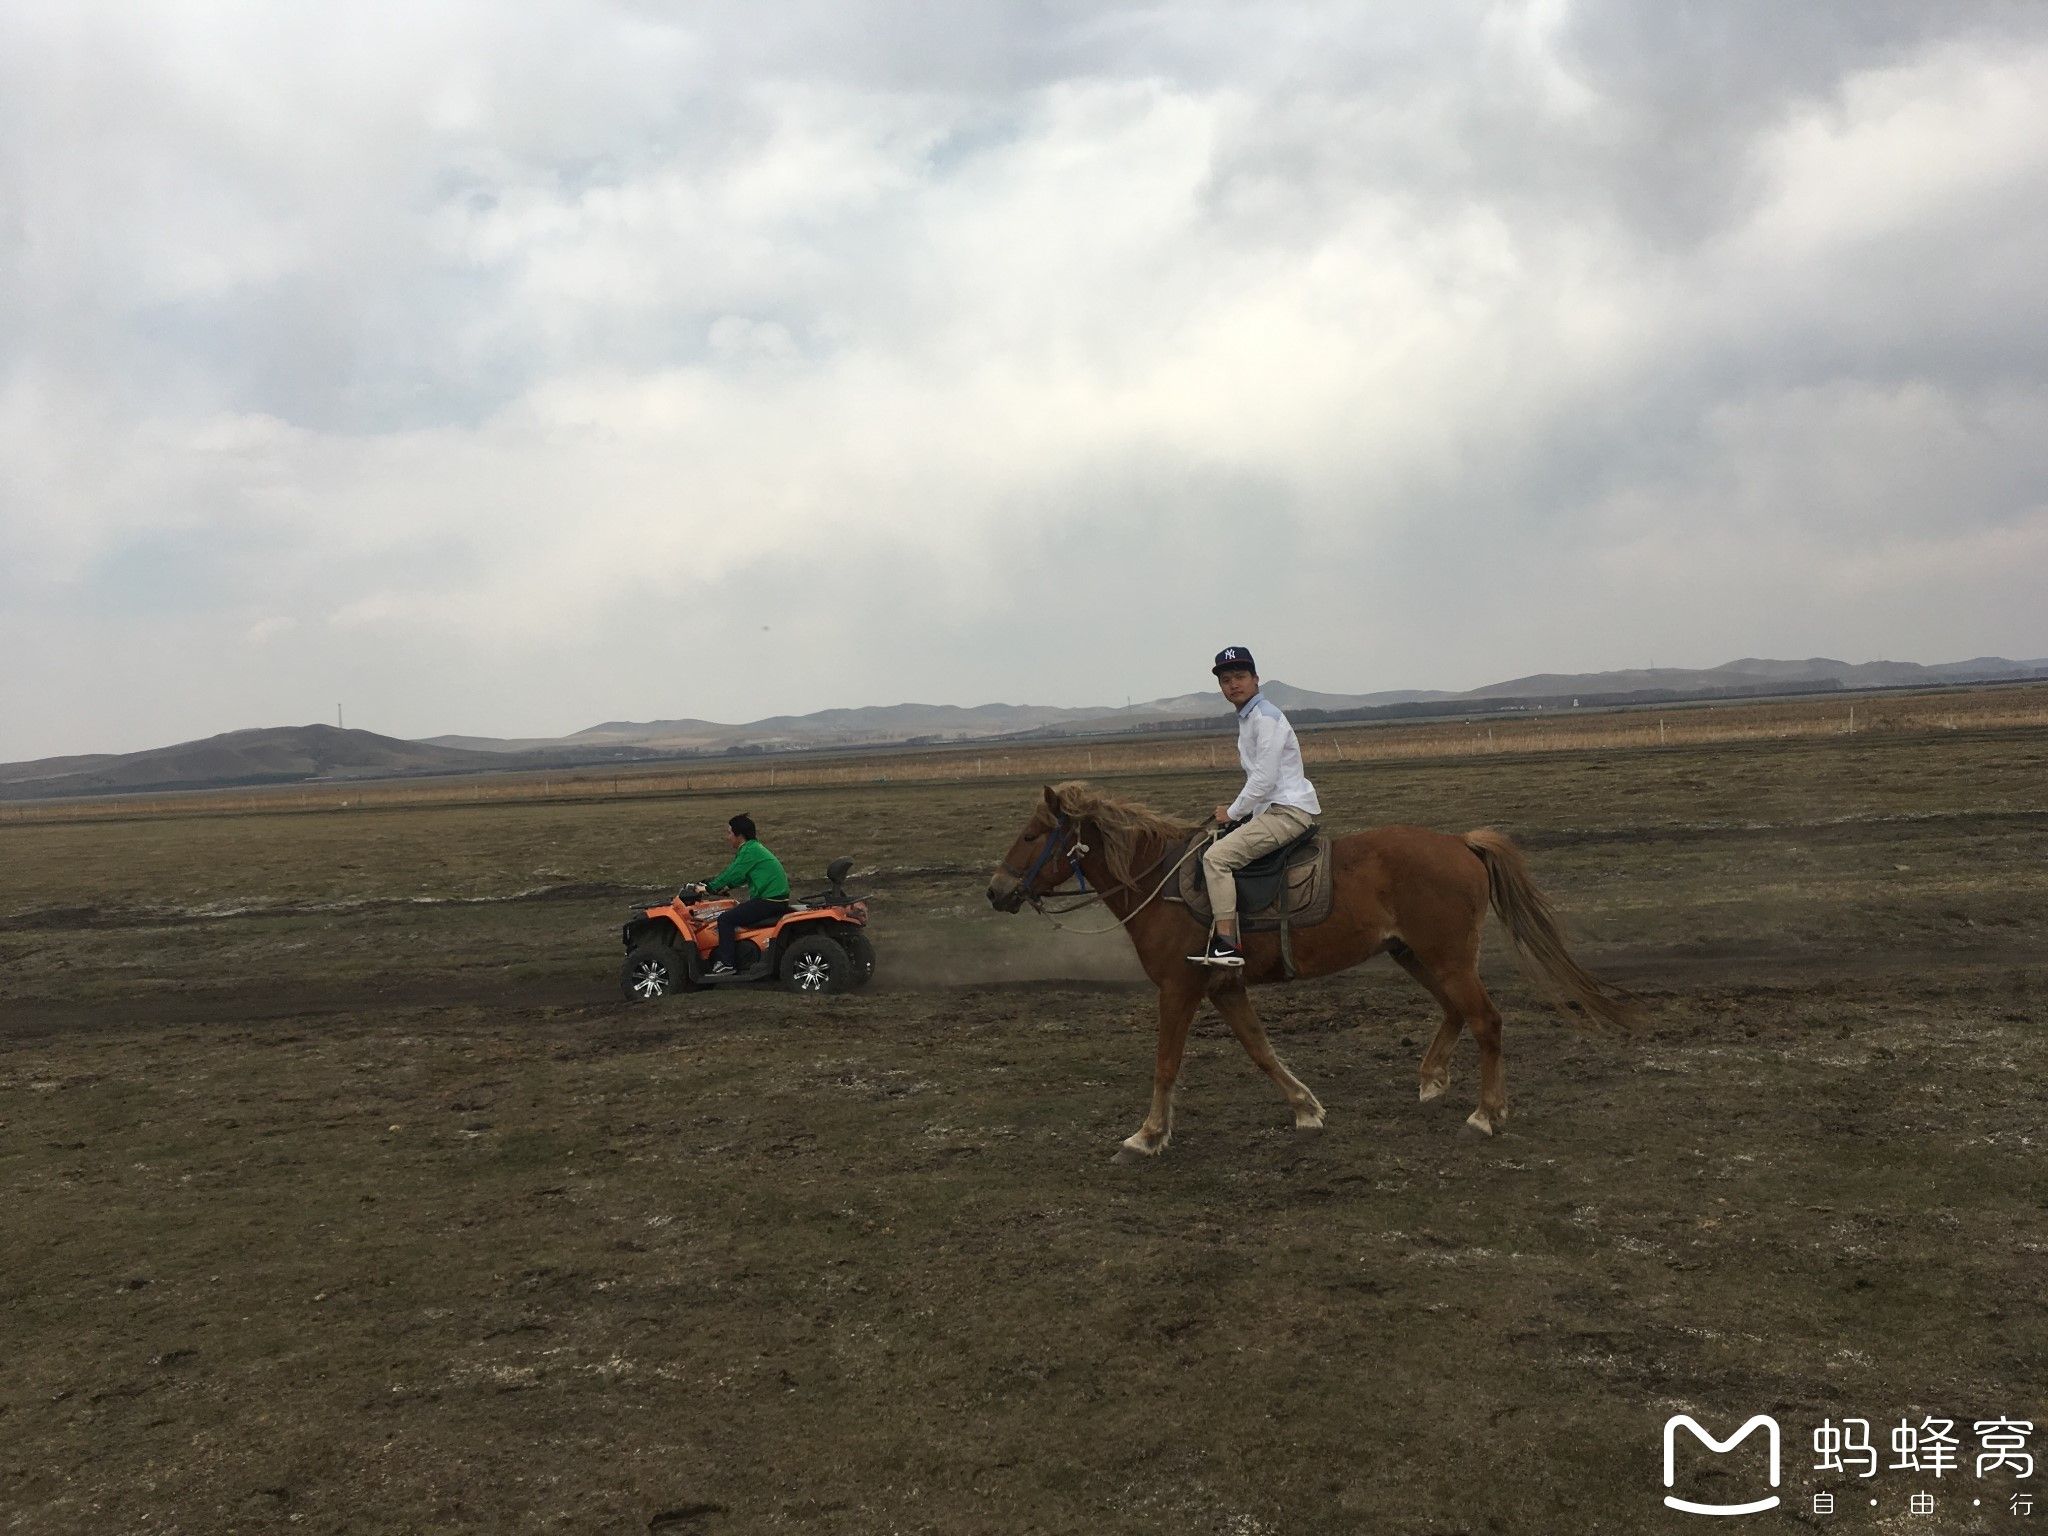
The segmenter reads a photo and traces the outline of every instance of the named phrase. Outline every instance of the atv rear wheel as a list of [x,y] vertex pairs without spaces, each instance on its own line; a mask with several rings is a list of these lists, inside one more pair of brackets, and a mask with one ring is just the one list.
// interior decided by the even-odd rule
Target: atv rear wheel
[[874,945],[864,932],[854,931],[844,935],[842,942],[848,953],[853,965],[852,985],[856,988],[864,988],[873,978],[876,961],[876,951]]
[[695,984],[681,955],[669,945],[657,942],[642,942],[626,956],[621,979],[622,990],[628,998],[640,1001],[652,1001],[661,997],[693,989]]
[[789,990],[811,994],[833,994],[843,992],[856,982],[854,962],[839,943],[822,935],[808,935],[795,939],[784,951],[778,968],[782,985]]

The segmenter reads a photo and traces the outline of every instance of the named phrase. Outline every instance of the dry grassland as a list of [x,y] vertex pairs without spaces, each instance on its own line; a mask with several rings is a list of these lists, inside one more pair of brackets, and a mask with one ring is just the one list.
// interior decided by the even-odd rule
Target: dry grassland
[[[1436,1011],[1389,963],[1256,997],[1280,1051],[1330,1108],[1329,1129],[1304,1136],[1213,1015],[1197,1023],[1170,1152],[1136,1170],[1110,1160],[1144,1110],[1152,1068],[1148,994],[1114,936],[1083,941],[989,911],[981,890],[1042,778],[1087,771],[1081,747],[1004,764],[1015,775],[905,781],[736,782],[800,885],[843,852],[871,900],[882,971],[872,992],[809,1002],[779,993],[619,1002],[618,924],[630,904],[722,862],[730,788],[501,802],[351,806],[346,814],[77,818],[0,826],[0,1161],[8,1251],[0,1269],[0,1529],[9,1536],[491,1533],[1199,1533],[1203,1536],[1682,1531],[1702,1523],[1661,1508],[1660,1427],[1683,1411],[1725,1434],[1756,1412],[1784,1425],[1784,1508],[1745,1529],[1811,1530],[1810,1495],[1835,1491],[1846,1533],[2015,1531],[2009,1475],[1951,1471],[1932,1521],[1905,1513],[1922,1480],[1887,1468],[1866,1483],[1813,1470],[1812,1432],[1826,1417],[1957,1421],[2048,1418],[2048,1223],[2040,1196],[2048,1107],[2048,729],[1994,716],[2018,694],[1987,690],[1983,731],[1901,713],[1849,736],[1816,704],[1685,715],[1723,738],[1641,750],[1654,718],[1613,717],[1619,747],[1454,754],[1441,726],[1432,757],[1317,758],[1328,826],[1502,824],[1523,844],[1593,967],[1649,1001],[1651,1028],[1629,1049],[1582,1037],[1544,1010],[1491,938],[1486,975],[1506,1015],[1510,1132],[1473,1138],[1470,1043],[1443,1102],[1416,1103],[1415,1067]],[[1167,811],[1210,805],[1235,773],[1121,760],[1119,787]],[[1745,1497],[1732,1456],[1695,1467],[1700,1497]],[[1404,739],[1358,731],[1316,735],[1314,752]]]
[[[0,822],[253,811],[320,810],[666,796],[766,789],[1151,775],[1233,769],[1235,746],[1226,733],[1162,734],[1155,737],[837,753],[824,752],[688,764],[666,763],[392,781],[373,780],[0,805]],[[1309,767],[1544,753],[1663,749],[1714,744],[2026,729],[2048,725],[2048,684],[2007,687],[1596,711],[1561,710],[1445,721],[1312,726],[1301,733]]]

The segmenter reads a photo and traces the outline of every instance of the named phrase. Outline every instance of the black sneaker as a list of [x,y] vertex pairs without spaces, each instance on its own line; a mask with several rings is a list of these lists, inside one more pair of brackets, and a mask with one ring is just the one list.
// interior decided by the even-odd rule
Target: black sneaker
[[1212,966],[1241,967],[1245,964],[1242,948],[1233,940],[1220,935],[1212,936],[1203,953],[1185,957],[1192,963]]
[[738,974],[735,968],[722,962],[715,962],[705,974],[707,979],[714,980],[734,979]]

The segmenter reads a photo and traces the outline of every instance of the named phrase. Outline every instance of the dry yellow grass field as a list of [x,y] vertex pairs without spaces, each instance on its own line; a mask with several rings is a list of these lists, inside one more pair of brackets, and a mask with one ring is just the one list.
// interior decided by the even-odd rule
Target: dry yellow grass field
[[[182,814],[640,797],[709,792],[1018,779],[1109,778],[1235,768],[1235,745],[1226,733],[1175,733],[1097,741],[967,744],[920,750],[886,749],[399,780],[337,781],[275,787],[0,804],[0,822]],[[1737,742],[1767,742],[2029,728],[2048,724],[2048,684],[1587,711],[1566,709],[1458,720],[1308,726],[1302,733],[1304,756],[1311,767],[1541,753],[1663,749]]]

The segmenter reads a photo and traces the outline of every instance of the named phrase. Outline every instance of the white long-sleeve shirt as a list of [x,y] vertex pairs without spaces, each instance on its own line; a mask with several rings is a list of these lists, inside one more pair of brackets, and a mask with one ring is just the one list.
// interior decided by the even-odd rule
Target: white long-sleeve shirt
[[1258,814],[1276,805],[1292,806],[1315,816],[1322,812],[1318,796],[1305,775],[1303,759],[1296,734],[1283,712],[1259,691],[1239,711],[1238,749],[1248,782],[1228,809],[1232,820]]

